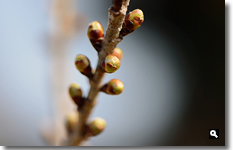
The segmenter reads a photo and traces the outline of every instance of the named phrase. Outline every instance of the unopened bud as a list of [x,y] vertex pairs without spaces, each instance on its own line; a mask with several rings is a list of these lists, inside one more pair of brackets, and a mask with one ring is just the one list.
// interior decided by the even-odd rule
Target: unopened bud
[[104,42],[104,31],[102,25],[97,21],[93,21],[93,22],[89,24],[88,30],[87,33],[88,37],[92,44],[95,49],[99,52],[101,50],[103,42]]
[[118,95],[122,93],[124,89],[124,84],[118,79],[113,79],[111,80],[100,89],[100,91],[105,92],[107,94],[114,95]]
[[119,60],[121,60],[123,56],[123,53],[121,49],[119,48],[115,48],[112,55],[116,56]]
[[93,73],[92,75],[92,70],[89,59],[87,57],[83,55],[77,55],[75,61],[75,65],[76,67],[81,73],[89,78],[92,77]]
[[65,119],[66,119],[66,126],[68,133],[72,133],[73,132],[75,127],[77,126],[78,120],[78,115],[77,111],[74,111],[68,114],[67,115]]
[[91,122],[88,126],[88,131],[87,129],[88,134],[93,135],[91,136],[95,136],[99,134],[105,129],[106,125],[106,121],[104,119],[97,117],[99,118],[95,118],[93,122]]
[[112,55],[108,55],[102,63],[102,68],[108,73],[112,73],[119,69],[121,64],[120,61],[116,56]]
[[124,21],[121,32],[120,33],[120,34],[122,37],[132,32],[138,28],[140,27],[144,20],[144,16],[142,11],[139,9],[135,9],[135,10],[127,14]]
[[76,105],[81,106],[83,104],[82,91],[79,85],[75,83],[72,83],[69,88],[69,93],[72,99]]

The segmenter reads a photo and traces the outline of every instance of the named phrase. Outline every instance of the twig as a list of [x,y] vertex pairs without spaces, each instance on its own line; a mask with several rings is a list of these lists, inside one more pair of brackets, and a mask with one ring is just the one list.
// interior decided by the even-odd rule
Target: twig
[[122,25],[124,21],[128,5],[130,0],[113,0],[113,5],[109,8],[108,19],[108,24],[104,41],[103,45],[101,49],[98,54],[98,58],[99,57],[95,73],[93,77],[90,81],[91,86],[87,98],[86,98],[83,106],[78,110],[79,112],[79,116],[78,125],[68,142],[68,145],[74,146],[78,146],[82,142],[88,138],[85,134],[85,130],[87,121],[92,111],[92,109],[95,105],[97,101],[96,99],[101,85],[101,83],[104,77],[105,73],[101,68],[101,64],[104,59],[105,59],[107,55],[112,54],[114,49],[117,45],[117,44],[123,39],[119,37],[119,34],[122,28]]

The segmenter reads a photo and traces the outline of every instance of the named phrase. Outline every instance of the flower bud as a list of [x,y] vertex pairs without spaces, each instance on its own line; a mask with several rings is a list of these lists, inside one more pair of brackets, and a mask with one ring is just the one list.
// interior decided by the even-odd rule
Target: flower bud
[[85,56],[83,55],[77,55],[76,59],[75,60],[75,65],[76,67],[81,73],[89,78],[92,77],[93,73],[92,75],[92,70],[89,59]]
[[115,48],[112,55],[116,56],[119,60],[121,60],[123,55],[123,53],[121,49],[119,48]]
[[140,27],[144,20],[144,16],[142,11],[139,9],[135,9],[135,10],[127,14],[124,21],[121,32],[120,33],[120,34],[122,37],[132,32],[138,28]]
[[102,25],[97,21],[93,21],[93,22],[89,24],[88,30],[87,33],[88,37],[92,44],[95,49],[99,52],[101,50],[104,39],[104,31]]
[[78,120],[78,115],[77,111],[72,111],[74,112],[70,112],[70,113],[66,115],[65,120],[66,118],[66,128],[68,132],[68,133],[72,133],[73,132],[75,127],[77,126]]
[[107,94],[114,95],[118,95],[122,93],[124,89],[124,84],[122,83],[123,82],[117,79],[113,79],[111,80],[100,89],[100,91],[105,92]]
[[88,131],[87,129],[88,134],[93,135],[91,136],[95,136],[99,134],[105,129],[106,125],[106,121],[104,119],[97,117],[99,118],[95,118],[93,122],[91,122],[88,126]]
[[108,55],[102,63],[102,68],[108,73],[112,73],[119,69],[121,64],[120,61],[116,56],[112,55]]
[[69,93],[72,99],[76,105],[81,106],[83,104],[82,91],[79,85],[74,83],[72,83],[69,88]]

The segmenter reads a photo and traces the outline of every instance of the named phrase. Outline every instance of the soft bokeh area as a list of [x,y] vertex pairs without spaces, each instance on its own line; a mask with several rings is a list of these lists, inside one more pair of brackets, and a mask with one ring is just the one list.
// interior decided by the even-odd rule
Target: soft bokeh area
[[[225,68],[224,37],[224,6],[214,1],[211,8],[208,7],[208,14],[203,7],[208,5],[202,4],[203,8],[193,1],[187,3],[183,0],[176,2],[171,0],[161,1],[148,1],[132,0],[129,7],[129,11],[139,8],[144,11],[145,21],[139,29],[124,38],[118,46],[123,50],[123,58],[120,69],[113,74],[106,75],[104,82],[114,78],[120,79],[125,85],[124,91],[121,95],[113,96],[100,93],[98,97],[98,103],[93,112],[91,118],[101,117],[107,121],[107,129],[99,135],[90,139],[85,145],[92,146],[155,146],[188,145],[225,145]],[[64,116],[69,112],[75,110],[75,106],[71,101],[68,94],[68,87],[72,82],[76,82],[83,88],[84,96],[88,94],[89,86],[87,78],[77,71],[74,65],[74,60],[77,54],[84,54],[89,58],[93,67],[97,64],[97,54],[86,35],[88,24],[96,20],[100,22],[106,31],[108,9],[111,5],[111,1],[103,0],[81,0],[75,1],[69,0],[74,11],[66,12],[66,7],[63,3],[56,8],[55,15],[51,12],[55,1],[37,0],[1,0],[0,5],[0,121],[0,145],[7,146],[48,146],[49,143],[44,136],[58,131],[64,122]],[[220,129],[220,139],[216,142],[209,140],[208,135],[209,129]],[[76,19],[72,23],[72,18]]]

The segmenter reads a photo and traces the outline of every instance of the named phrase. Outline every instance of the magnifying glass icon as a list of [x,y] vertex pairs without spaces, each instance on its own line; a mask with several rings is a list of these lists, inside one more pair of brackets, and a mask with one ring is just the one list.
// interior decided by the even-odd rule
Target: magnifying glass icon
[[214,138],[218,138],[217,134],[216,136],[216,131],[215,130],[211,130],[210,133],[210,135],[216,137]]

